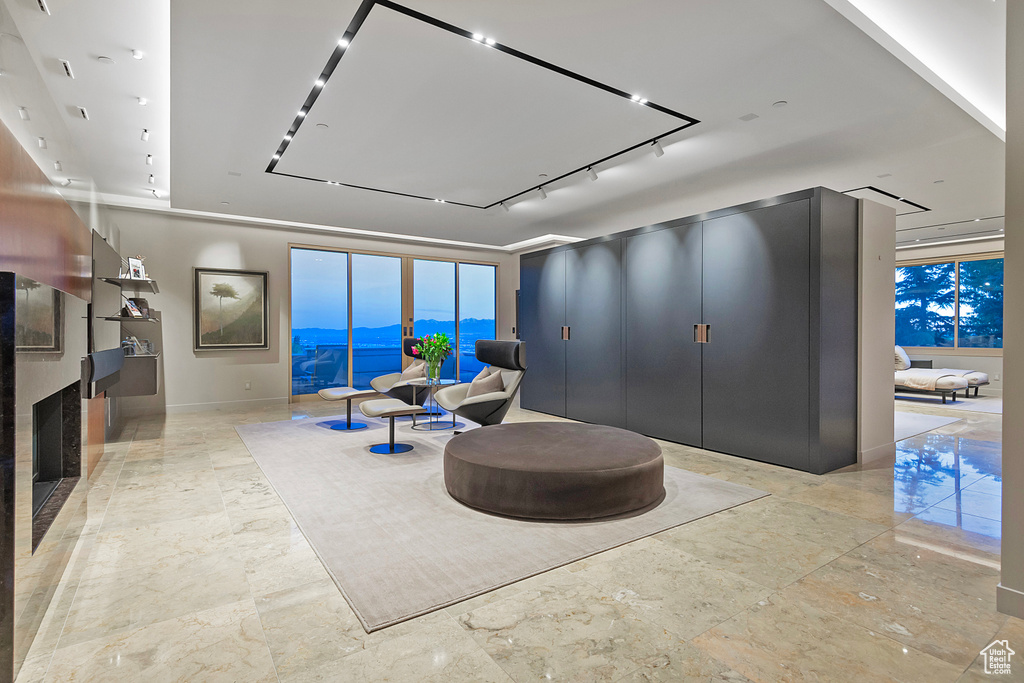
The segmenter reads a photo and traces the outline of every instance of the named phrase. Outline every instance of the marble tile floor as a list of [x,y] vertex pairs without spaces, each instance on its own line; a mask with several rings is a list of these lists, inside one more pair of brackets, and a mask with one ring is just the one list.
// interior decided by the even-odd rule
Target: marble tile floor
[[[363,630],[233,429],[235,424],[336,415],[337,405],[304,404],[137,419],[107,451],[89,490],[90,517],[17,681],[355,681],[759,681],[984,681],[980,650],[999,636],[1024,653],[1024,623],[994,610],[999,561],[1000,416],[898,403],[897,409],[960,417],[960,421],[901,442],[895,460],[816,476],[664,442],[667,464],[769,491],[772,496],[629,544],[373,634]],[[514,409],[508,420],[555,419]],[[1019,662],[1013,680],[1024,680],[1024,662]]]

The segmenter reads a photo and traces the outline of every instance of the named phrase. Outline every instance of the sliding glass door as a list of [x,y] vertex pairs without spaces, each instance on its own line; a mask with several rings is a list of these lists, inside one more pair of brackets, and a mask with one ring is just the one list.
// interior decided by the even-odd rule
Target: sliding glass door
[[292,248],[291,253],[291,339],[292,395],[315,393],[322,388],[348,385],[348,345],[348,253],[298,248]]
[[373,377],[401,371],[408,361],[402,354],[402,338],[444,332],[449,336],[456,352],[442,367],[442,378],[471,381],[483,366],[475,358],[475,340],[496,338],[496,265],[373,254],[361,254],[294,245],[291,249],[291,379],[293,396],[314,395],[322,388],[346,386],[368,388]]
[[352,254],[352,309],[353,387],[361,389],[369,388],[371,378],[402,370],[402,259],[398,257],[358,254]]
[[[456,264],[452,262],[415,259],[413,266],[413,305],[414,309],[413,322],[414,336],[432,335],[443,332],[448,335],[454,347],[457,338],[456,319]],[[453,355],[442,364],[440,375],[442,379],[453,379],[456,375],[457,355]]]
[[458,353],[459,361],[459,379],[463,382],[471,381],[484,366],[475,358],[475,342],[479,339],[495,339],[497,335],[496,318],[496,280],[497,270],[496,266],[468,263],[458,263],[459,339]]

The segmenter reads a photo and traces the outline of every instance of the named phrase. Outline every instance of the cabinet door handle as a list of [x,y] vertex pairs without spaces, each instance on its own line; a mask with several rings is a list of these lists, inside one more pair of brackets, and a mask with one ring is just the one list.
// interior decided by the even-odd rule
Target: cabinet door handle
[[561,326],[561,339],[568,341],[570,338],[570,326]]
[[696,323],[693,327],[693,343],[702,343],[701,336],[701,325]]
[[710,324],[694,324],[694,343],[710,343]]

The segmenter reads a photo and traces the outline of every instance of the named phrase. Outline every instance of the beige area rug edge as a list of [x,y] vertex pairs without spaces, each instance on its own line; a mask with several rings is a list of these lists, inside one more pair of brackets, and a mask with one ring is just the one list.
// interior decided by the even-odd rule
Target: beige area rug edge
[[[369,634],[416,618],[530,578],[572,563],[697,520],[770,496],[768,492],[710,477],[667,465],[666,470],[666,481],[671,477],[699,477],[749,492],[747,499],[732,503],[690,518],[659,525],[634,536],[609,545],[559,559],[547,565],[537,567],[533,571],[443,600],[392,619],[371,623],[348,590],[301,521],[301,517],[274,483],[274,478],[253,451],[242,430],[273,423],[259,423],[235,426],[235,430],[272,488],[288,510],[295,524],[350,607],[363,628]],[[280,424],[295,424],[299,422],[323,422],[339,419],[338,415],[280,422]],[[445,492],[445,497],[456,505],[462,506]],[[478,514],[491,517],[489,513],[473,510]]]

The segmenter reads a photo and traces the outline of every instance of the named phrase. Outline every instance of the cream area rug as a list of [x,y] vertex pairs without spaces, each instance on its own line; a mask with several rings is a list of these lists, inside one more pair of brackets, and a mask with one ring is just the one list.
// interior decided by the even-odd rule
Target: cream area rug
[[896,411],[894,417],[894,441],[897,442],[961,420],[959,418],[953,418],[924,414]]
[[954,410],[974,412],[982,412],[994,414],[1002,414],[1002,399],[1001,394],[994,394],[984,395],[984,389],[979,397],[963,398],[958,393],[958,401],[948,401],[944,406],[941,402],[941,397],[926,395],[915,395],[907,393],[895,395],[898,401],[916,402]]
[[641,514],[608,520],[571,523],[524,521],[489,515],[464,506],[449,496],[443,482],[443,449],[452,432],[416,432],[409,423],[396,423],[396,441],[414,444],[412,452],[394,455],[373,455],[366,450],[369,444],[387,441],[387,422],[369,419],[370,428],[354,432],[331,431],[328,425],[339,418],[311,418],[299,420],[237,426],[237,431],[367,631],[377,630],[632,541],[762,497],[767,493],[672,467],[665,466],[666,495],[661,503]]

